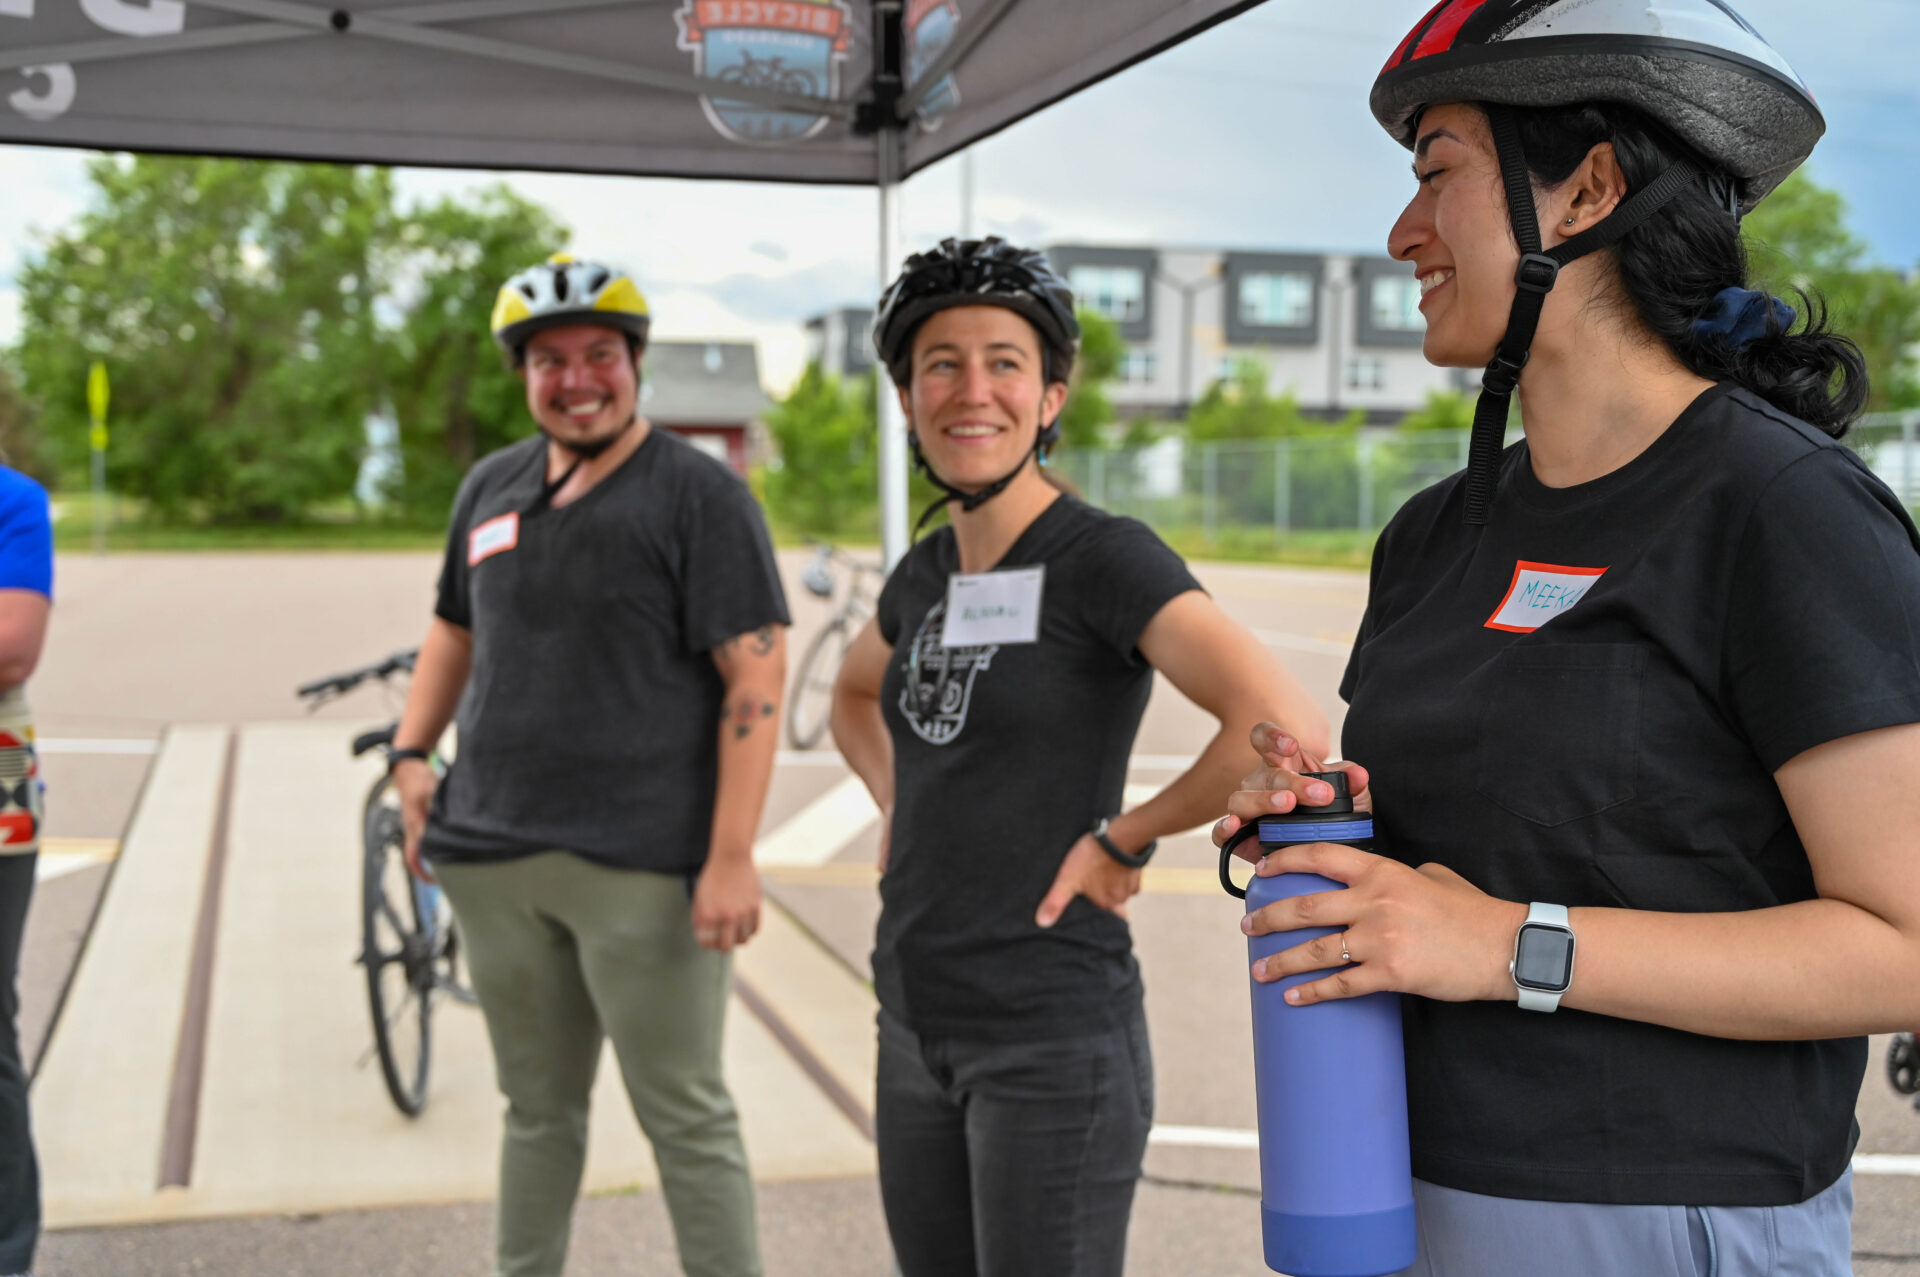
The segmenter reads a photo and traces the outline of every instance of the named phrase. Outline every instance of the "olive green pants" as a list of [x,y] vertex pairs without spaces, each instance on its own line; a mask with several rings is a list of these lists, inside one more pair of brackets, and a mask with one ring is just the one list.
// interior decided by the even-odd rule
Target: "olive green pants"
[[496,864],[445,863],[434,866],[456,916],[494,1052],[498,1086],[507,1099],[497,1222],[497,1277],[560,1277],[585,1161],[589,1099],[604,1038],[610,1038],[633,1109],[653,1149],[687,1277],[759,1277],[761,1269],[751,1180],[734,1104],[722,1076],[720,1055],[731,958],[699,947],[693,938],[686,880],[680,876],[608,868],[558,850]]

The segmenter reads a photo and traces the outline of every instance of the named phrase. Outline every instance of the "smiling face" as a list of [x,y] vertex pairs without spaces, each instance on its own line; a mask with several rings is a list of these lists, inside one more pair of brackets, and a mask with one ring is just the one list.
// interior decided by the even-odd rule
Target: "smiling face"
[[523,371],[529,410],[547,435],[565,444],[590,444],[614,437],[633,420],[638,396],[638,366],[621,331],[598,325],[574,325],[538,332],[527,343]]
[[1389,251],[1396,259],[1413,262],[1422,290],[1420,308],[1428,321],[1423,350],[1428,361],[1438,366],[1481,367],[1489,363],[1505,330],[1515,290],[1514,276],[1521,255],[1512,234],[1497,154],[1484,113],[1469,105],[1453,104],[1431,107],[1419,122],[1414,165],[1419,188],[1390,232]]
[[914,339],[909,386],[900,391],[903,408],[929,464],[946,482],[968,491],[984,487],[1019,467],[1033,447],[1042,423],[1056,419],[1068,391],[1064,382],[1046,382],[1039,333],[1024,317],[1002,306],[958,306],[937,312],[922,324]]

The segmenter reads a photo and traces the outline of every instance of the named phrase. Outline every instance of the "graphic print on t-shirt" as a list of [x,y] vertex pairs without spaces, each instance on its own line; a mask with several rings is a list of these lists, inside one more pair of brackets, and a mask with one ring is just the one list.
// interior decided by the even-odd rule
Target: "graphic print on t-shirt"
[[943,645],[944,626],[947,604],[944,598],[932,604],[907,648],[904,660],[904,684],[898,702],[902,716],[920,738],[934,745],[946,745],[956,738],[965,727],[975,678],[989,667],[1000,646],[996,644],[954,647]]
[[1557,565],[1518,560],[1513,577],[1506,595],[1484,627],[1517,633],[1530,633],[1578,603],[1608,569]]

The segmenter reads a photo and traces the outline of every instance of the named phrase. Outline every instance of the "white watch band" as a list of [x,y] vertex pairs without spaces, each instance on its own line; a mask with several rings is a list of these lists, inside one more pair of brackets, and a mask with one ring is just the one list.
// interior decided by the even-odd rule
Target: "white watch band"
[[[1515,978],[1519,1007],[1526,1011],[1551,1012],[1557,1009],[1564,992],[1550,992],[1526,987],[1519,984],[1517,977],[1517,968],[1519,953],[1519,936],[1516,932],[1515,956],[1509,971]],[[1564,929],[1572,936],[1569,911],[1565,906],[1532,901],[1524,925],[1542,925]],[[1569,985],[1571,979],[1572,957],[1570,953],[1568,975]]]

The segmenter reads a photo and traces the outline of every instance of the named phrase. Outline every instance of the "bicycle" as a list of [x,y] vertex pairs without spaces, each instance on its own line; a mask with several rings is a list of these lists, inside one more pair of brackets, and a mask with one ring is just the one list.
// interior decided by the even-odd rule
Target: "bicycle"
[[[1889,1046],[1886,1064],[1889,1081],[1895,1091],[1904,1096],[1914,1096],[1920,1092],[1920,1045],[1916,1045],[1916,1035],[1911,1032],[1894,1033]],[[1920,1099],[1916,1099],[1915,1108],[1920,1111]]]
[[885,572],[878,566],[856,558],[825,543],[817,543],[815,556],[802,573],[802,586],[817,598],[831,601],[836,591],[836,563],[849,574],[846,594],[824,628],[811,640],[800,660],[789,702],[786,733],[794,749],[813,749],[826,733],[834,683],[848,646],[874,612]]
[[[361,948],[354,961],[364,969],[375,1043],[360,1064],[377,1054],[386,1088],[395,1106],[410,1118],[425,1108],[431,1059],[431,1023],[434,1004],[443,994],[470,1005],[475,998],[461,977],[458,929],[442,891],[411,876],[404,861],[404,825],[390,776],[385,770],[366,795],[362,813]],[[412,672],[418,651],[406,651],[367,667],[312,682],[296,690],[311,711],[373,679],[390,688],[394,677]],[[391,750],[398,721],[357,735],[350,746],[355,758],[376,749]],[[437,773],[445,769],[437,753],[431,761]]]
[[819,96],[815,77],[803,69],[785,67],[783,57],[757,59],[742,50],[741,61],[723,69],[716,77],[719,81],[749,88],[761,88],[797,96]]

